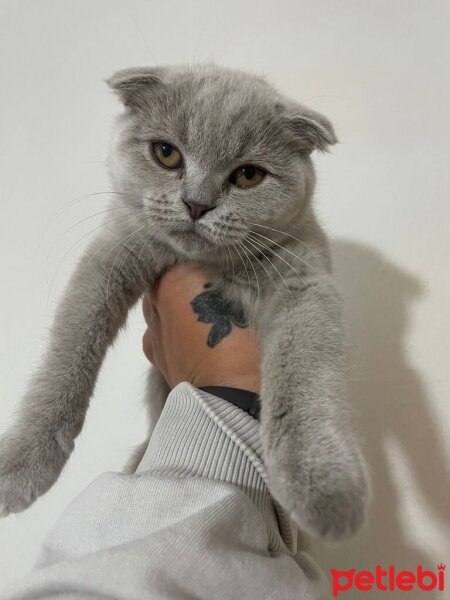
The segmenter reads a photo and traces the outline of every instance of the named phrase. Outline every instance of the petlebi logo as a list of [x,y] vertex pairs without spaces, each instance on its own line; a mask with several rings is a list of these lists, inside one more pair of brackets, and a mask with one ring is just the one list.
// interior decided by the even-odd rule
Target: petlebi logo
[[[437,590],[441,591],[445,591],[445,573],[446,565],[441,563],[437,567],[435,571],[425,569],[422,565],[418,565],[415,570],[398,570],[392,565],[386,568],[379,565],[372,571],[366,570],[356,571],[356,569],[344,570],[330,569],[333,598],[352,589],[357,589],[360,591],[369,591],[376,589],[385,592],[389,592],[400,591],[405,592],[419,589],[425,591]],[[342,600],[346,600],[343,596]]]

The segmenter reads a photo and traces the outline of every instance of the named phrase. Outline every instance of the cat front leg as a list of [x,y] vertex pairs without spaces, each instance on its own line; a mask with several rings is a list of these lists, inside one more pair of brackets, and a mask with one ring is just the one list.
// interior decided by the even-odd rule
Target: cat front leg
[[154,272],[151,264],[141,265],[135,254],[116,242],[118,238],[110,233],[96,239],[84,255],[71,279],[57,311],[50,334],[49,346],[41,366],[33,375],[15,421],[0,442],[0,516],[24,510],[38,497],[47,491],[56,480],[74,447],[74,441],[81,429],[98,373],[107,349],[124,323],[129,309],[141,295],[145,287],[152,283]]
[[345,538],[355,532],[363,522],[368,496],[368,483],[365,464],[349,424],[345,399],[344,356],[340,301],[329,277],[325,276],[301,290],[292,290],[292,297],[287,295],[283,302],[274,301],[263,317],[261,331],[263,342],[261,431],[265,460],[268,470],[270,491],[302,529],[311,535],[331,539]]

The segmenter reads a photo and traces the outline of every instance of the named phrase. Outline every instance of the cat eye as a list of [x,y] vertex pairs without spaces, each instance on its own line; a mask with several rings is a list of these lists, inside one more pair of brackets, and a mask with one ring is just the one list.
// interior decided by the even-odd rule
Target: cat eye
[[232,184],[238,187],[245,188],[251,187],[259,183],[265,176],[266,172],[262,169],[253,165],[243,165],[232,172],[228,180]]
[[177,169],[181,167],[183,163],[182,155],[179,150],[172,145],[168,143],[164,142],[154,142],[152,145],[152,150],[154,158],[163,166],[169,169]]

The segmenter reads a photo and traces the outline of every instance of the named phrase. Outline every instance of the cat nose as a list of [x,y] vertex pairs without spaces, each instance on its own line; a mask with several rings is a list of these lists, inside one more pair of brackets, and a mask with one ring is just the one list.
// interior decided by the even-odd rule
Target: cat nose
[[209,206],[195,202],[188,201],[182,200],[188,209],[190,215],[193,221],[200,219],[205,213],[213,209],[215,206]]

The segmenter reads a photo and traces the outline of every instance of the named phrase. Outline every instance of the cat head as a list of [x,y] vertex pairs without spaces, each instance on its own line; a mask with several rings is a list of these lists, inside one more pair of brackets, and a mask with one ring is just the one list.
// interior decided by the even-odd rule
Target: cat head
[[155,233],[180,251],[193,256],[242,242],[256,223],[281,229],[298,216],[312,194],[315,179],[309,155],[315,150],[324,151],[337,140],[330,122],[323,116],[284,97],[261,77],[252,74],[211,65],[204,66],[135,68],[118,71],[107,82],[124,105],[125,111],[117,121],[117,134],[111,156],[110,169],[115,189],[135,196],[148,216]]

